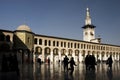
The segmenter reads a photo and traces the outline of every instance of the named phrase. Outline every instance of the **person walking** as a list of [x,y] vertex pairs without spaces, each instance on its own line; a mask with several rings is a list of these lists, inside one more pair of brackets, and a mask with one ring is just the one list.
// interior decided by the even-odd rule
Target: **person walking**
[[108,68],[112,69],[112,65],[113,61],[112,59],[112,55],[110,55],[110,58],[109,56],[107,60]]
[[86,70],[89,70],[90,64],[90,55],[88,54],[85,58],[85,62]]
[[91,58],[91,69],[94,70],[95,70],[96,60],[94,55],[92,53]]
[[70,65],[70,69],[68,70],[71,70],[70,75],[72,75],[74,70],[74,66],[78,66],[75,64],[74,58],[72,56],[70,62],[69,60]]
[[63,61],[64,65],[63,63],[64,67],[64,71],[68,71],[68,63],[69,59],[66,54]]

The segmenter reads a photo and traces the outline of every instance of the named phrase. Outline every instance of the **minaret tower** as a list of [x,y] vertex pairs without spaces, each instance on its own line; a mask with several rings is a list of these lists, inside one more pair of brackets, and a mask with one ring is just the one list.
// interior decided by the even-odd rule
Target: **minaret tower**
[[88,41],[91,42],[94,38],[95,40],[95,27],[96,26],[92,25],[91,20],[89,8],[86,9],[86,14],[85,25],[81,28],[83,28],[83,39],[84,41]]

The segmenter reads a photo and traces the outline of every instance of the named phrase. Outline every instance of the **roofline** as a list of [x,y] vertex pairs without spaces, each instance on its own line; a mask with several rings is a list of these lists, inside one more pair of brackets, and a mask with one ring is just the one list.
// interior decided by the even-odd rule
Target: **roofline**
[[16,30],[12,32],[25,32],[35,34],[35,33],[29,31],[23,30]]
[[0,29],[0,31],[8,32],[13,33],[13,31],[9,30]]
[[92,25],[85,25],[81,28],[85,28],[84,29],[89,27],[90,28],[96,28],[96,26]]
[[0,31],[8,32],[13,33],[17,31],[24,32],[26,32],[34,34],[36,36],[40,36],[44,37],[53,38],[65,40],[68,40],[80,42],[90,43],[94,44],[105,45],[113,46],[120,47],[119,45],[108,44],[102,43],[97,43],[85,41],[81,40],[73,39],[65,38],[52,36],[44,35],[36,34],[32,32],[27,31],[15,30],[16,31],[6,30],[0,29]]
[[105,45],[113,46],[120,47],[119,45],[108,44],[102,43],[97,43],[91,42],[80,40],[67,38],[58,37],[45,35],[35,34],[35,36],[39,36],[44,37],[53,38],[65,40],[75,41],[80,42],[90,43],[94,44]]

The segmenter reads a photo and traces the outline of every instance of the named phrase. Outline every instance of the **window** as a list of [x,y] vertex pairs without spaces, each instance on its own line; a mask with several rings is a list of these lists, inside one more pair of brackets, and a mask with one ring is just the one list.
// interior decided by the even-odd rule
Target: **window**
[[46,39],[44,44],[45,44],[46,47],[47,45],[47,41]]
[[55,46],[55,41],[53,41],[53,46]]
[[66,42],[64,42],[64,47],[66,47]]
[[74,48],[76,48],[76,43],[74,43]]
[[42,45],[42,39],[39,39],[39,45]]
[[34,39],[34,44],[37,44],[37,38]]
[[83,44],[81,44],[81,49],[83,49]]
[[70,43],[68,43],[68,48],[70,48]]
[[57,48],[59,46],[59,42],[57,40]]
[[78,49],[80,46],[78,42],[78,44]]
[[63,47],[63,42],[61,42],[61,47]]
[[73,43],[71,43],[71,49],[73,47]]
[[49,39],[49,46],[51,46],[51,41]]

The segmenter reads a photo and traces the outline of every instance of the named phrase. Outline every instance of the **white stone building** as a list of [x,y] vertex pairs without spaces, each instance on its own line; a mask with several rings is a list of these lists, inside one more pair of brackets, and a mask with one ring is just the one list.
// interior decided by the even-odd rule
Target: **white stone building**
[[[51,62],[56,62],[59,60],[63,60],[63,58],[66,54],[70,59],[71,56],[74,57],[75,61],[79,61],[80,62],[84,61],[85,56],[88,54],[94,54],[96,58],[96,60],[100,60],[102,61],[106,60],[109,56],[110,55],[112,55],[113,59],[114,60],[119,61],[120,59],[120,46],[118,45],[107,44],[101,43],[101,38],[95,38],[95,27],[96,26],[92,25],[90,15],[88,7],[87,9],[86,17],[85,21],[85,25],[81,28],[83,28],[83,40],[79,40],[64,38],[51,36],[38,34],[33,33],[29,26],[25,25],[20,25],[15,31],[3,30],[0,29],[0,47],[1,53],[3,53],[2,51],[4,44],[8,44],[9,45],[11,50],[15,50],[18,56],[19,61],[22,63],[29,61],[31,62],[31,61],[35,62],[37,58],[41,58],[41,59],[44,63],[49,57]],[[0,54],[1,56],[3,55],[1,54]]]

